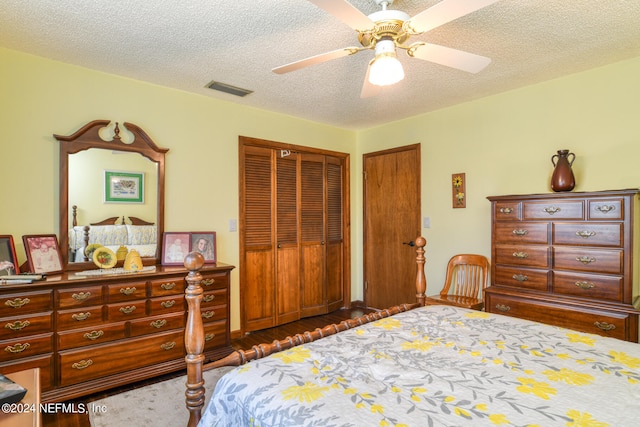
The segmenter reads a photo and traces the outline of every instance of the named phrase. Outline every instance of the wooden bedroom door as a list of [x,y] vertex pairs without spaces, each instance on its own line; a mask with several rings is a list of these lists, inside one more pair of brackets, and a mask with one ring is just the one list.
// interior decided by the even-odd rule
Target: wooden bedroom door
[[384,308],[403,303],[415,301],[416,256],[415,247],[411,245],[420,234],[420,145],[416,144],[383,151],[365,154],[363,158],[364,186],[364,298],[366,306],[374,308]]

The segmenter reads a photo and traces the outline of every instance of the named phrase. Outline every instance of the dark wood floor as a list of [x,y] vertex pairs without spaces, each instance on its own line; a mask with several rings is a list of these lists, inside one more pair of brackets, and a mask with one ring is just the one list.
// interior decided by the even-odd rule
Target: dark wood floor
[[[241,338],[232,341],[232,348],[237,349],[248,349],[255,345],[267,343],[300,333],[313,330],[326,325],[361,316],[372,311],[365,309],[352,309],[348,310],[341,310],[325,315],[302,319],[295,322],[261,331],[251,333]],[[43,427],[90,427],[88,414],[59,414],[43,414]],[[182,371],[150,380],[92,395],[79,399],[74,402],[89,402],[156,382],[186,374]]]

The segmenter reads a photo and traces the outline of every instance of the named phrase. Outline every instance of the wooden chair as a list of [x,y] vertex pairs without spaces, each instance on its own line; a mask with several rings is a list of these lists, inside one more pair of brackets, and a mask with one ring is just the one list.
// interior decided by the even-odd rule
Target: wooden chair
[[438,304],[451,305],[478,310],[484,309],[483,292],[489,283],[489,262],[487,258],[481,255],[469,254],[460,254],[452,257],[449,262],[447,268],[445,284],[439,295],[428,296],[425,300],[425,305],[434,305]]

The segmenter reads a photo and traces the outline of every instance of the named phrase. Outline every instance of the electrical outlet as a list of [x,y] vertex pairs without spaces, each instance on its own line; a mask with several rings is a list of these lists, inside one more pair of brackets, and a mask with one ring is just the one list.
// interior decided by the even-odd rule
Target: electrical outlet
[[423,228],[430,228],[430,217],[423,217]]

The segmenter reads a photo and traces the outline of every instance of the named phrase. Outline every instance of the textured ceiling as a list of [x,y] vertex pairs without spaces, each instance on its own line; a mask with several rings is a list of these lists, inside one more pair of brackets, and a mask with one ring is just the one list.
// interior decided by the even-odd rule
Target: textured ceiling
[[[360,93],[368,61],[374,56],[370,50],[282,75],[271,73],[272,68],[314,55],[349,46],[358,46],[355,30],[305,0],[165,0],[143,1],[118,0],[0,0],[0,46],[84,67],[349,129],[363,129],[504,91],[615,62],[640,55],[640,0],[503,0],[412,39],[451,47],[491,58],[493,63],[476,75],[408,57],[402,50],[397,54],[405,69],[405,79],[372,98],[360,99]],[[435,0],[397,0],[389,9],[400,9],[412,16],[439,2]],[[252,90],[252,94],[242,98],[204,88],[212,80]],[[351,0],[352,4],[367,15],[380,9],[373,0]]]

